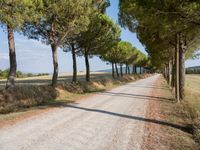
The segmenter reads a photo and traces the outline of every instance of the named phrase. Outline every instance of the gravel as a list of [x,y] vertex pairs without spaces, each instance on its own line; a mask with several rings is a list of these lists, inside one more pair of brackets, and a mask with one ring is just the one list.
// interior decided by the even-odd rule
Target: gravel
[[97,94],[76,103],[73,103],[51,111],[46,112],[41,115],[32,117],[23,121],[17,123],[11,126],[8,126],[0,129],[0,150],[140,150],[143,143],[144,126],[146,122],[144,120],[147,107],[151,94],[152,88],[151,88],[158,79],[160,75],[154,75],[154,76],[131,83],[114,89],[110,91]]

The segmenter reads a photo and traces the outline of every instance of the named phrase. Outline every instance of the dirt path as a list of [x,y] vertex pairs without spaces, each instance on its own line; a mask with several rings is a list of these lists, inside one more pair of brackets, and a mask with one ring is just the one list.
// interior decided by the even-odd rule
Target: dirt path
[[3,150],[67,150],[116,150],[140,150],[143,142],[144,128],[144,124],[152,120],[145,119],[146,110],[149,100],[157,100],[157,97],[152,97],[152,86],[154,86],[160,75],[154,75],[154,76],[116,88],[110,91],[98,94],[83,101],[77,103],[66,105],[58,109],[53,110],[20,122],[14,125],[0,129],[0,149]]

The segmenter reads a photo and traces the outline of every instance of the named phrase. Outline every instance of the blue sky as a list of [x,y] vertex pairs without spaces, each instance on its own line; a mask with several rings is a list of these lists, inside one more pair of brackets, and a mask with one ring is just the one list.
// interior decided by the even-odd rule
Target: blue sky
[[[18,70],[25,72],[30,72],[35,73],[46,72],[51,73],[53,69],[52,60],[52,58],[50,46],[45,45],[38,41],[33,40],[29,40],[25,37],[24,36],[17,33],[15,33],[15,41],[17,54],[17,58]],[[8,49],[7,38],[7,34],[4,29],[0,28],[0,69],[4,69],[9,68]],[[72,72],[72,62],[71,55],[70,53],[66,53],[59,49],[58,55],[59,61],[60,73],[67,72]],[[145,53],[144,47],[141,44],[138,40],[136,34],[129,32],[128,30],[122,29],[122,33],[121,38],[122,40],[131,42],[132,44],[140,50]],[[97,70],[110,69],[111,67],[104,62],[103,62],[97,57],[92,57],[94,58],[90,59],[91,69],[93,71]],[[111,0],[111,7],[108,8],[107,13],[113,20],[117,21],[118,19],[118,0]],[[79,57],[77,61],[78,61],[78,70],[80,71],[84,71],[85,69],[84,59],[80,57]],[[186,62],[186,66],[193,66],[200,65],[200,60],[190,60]]]

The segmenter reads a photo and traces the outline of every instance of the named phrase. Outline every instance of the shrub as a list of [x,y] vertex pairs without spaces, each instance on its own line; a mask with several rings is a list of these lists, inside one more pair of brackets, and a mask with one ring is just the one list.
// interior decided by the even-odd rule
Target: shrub
[[[50,75],[47,73],[43,73],[35,74],[35,75],[31,73],[27,73],[27,74],[20,71],[17,71],[16,74],[17,79],[18,78],[33,77],[39,76],[43,76]],[[5,69],[7,70],[2,70],[4,71],[0,70],[0,79],[6,79],[8,77],[9,73],[9,69]]]

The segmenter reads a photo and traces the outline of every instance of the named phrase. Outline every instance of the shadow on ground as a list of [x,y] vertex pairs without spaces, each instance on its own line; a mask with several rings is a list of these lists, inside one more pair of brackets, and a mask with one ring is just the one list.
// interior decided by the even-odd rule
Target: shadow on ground
[[112,112],[104,110],[98,109],[87,108],[79,106],[74,106],[77,104],[61,104],[59,105],[50,105],[53,106],[58,106],[68,108],[74,109],[78,109],[83,111],[92,112],[100,113],[113,116],[118,117],[129,119],[133,120],[142,121],[146,123],[152,123],[160,125],[162,125],[174,128],[180,130],[184,132],[190,133],[192,132],[190,128],[187,127],[189,126],[184,126],[176,124],[175,124],[161,120],[150,119],[142,117],[134,116]]
[[156,85],[145,86],[135,85],[129,85],[129,87],[143,88],[157,89],[165,90],[170,91],[170,89],[169,88],[164,86],[160,87],[159,87]]
[[103,92],[99,94],[106,95],[121,97],[133,98],[137,98],[133,100],[141,99],[146,100],[150,100],[159,101],[171,103],[176,103],[176,102],[175,100],[171,98],[172,99],[168,98],[153,96],[143,95],[135,94],[121,93],[107,92]]

